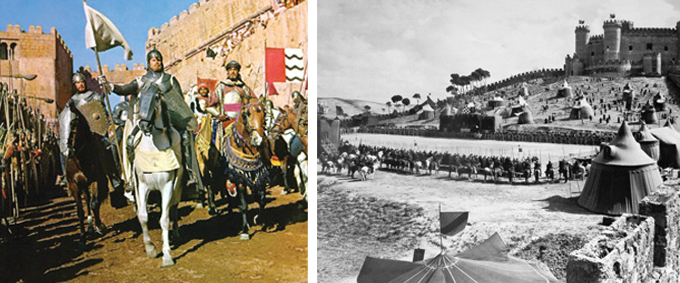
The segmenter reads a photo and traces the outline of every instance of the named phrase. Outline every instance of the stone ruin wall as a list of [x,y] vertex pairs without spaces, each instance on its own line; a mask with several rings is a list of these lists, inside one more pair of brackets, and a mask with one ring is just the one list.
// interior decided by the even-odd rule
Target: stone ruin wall
[[582,248],[570,254],[567,266],[567,283],[578,282],[634,282],[657,283],[673,283],[679,281],[680,259],[680,227],[676,224],[680,222],[680,192],[674,188],[660,187],[657,191],[644,198],[639,205],[640,215],[624,215],[620,217],[597,237],[593,239]]
[[651,276],[653,268],[654,236],[654,219],[650,217],[644,217],[624,214],[613,223],[598,236],[589,242],[582,248],[571,253],[567,265],[567,283],[624,282],[641,282]]
[[[279,14],[268,22],[266,27],[256,27],[253,34],[246,38],[229,53],[226,57],[219,55],[213,59],[206,56],[206,48],[225,41],[219,37],[240,23],[271,8],[272,0],[202,0],[198,3],[192,4],[189,9],[172,18],[159,29],[155,28],[150,29],[147,41],[147,51],[155,46],[163,55],[166,72],[177,76],[184,92],[197,83],[197,77],[207,79],[222,80],[226,78],[225,64],[231,60],[239,61],[242,65],[241,74],[246,84],[250,86],[257,95],[264,93],[264,60],[265,46],[272,48],[297,48],[302,49],[306,60],[308,55],[308,28],[308,2],[305,1]],[[278,107],[290,102],[287,95],[269,96]],[[299,89],[302,84],[287,84],[292,89],[278,88],[279,92],[289,94],[295,88]]]

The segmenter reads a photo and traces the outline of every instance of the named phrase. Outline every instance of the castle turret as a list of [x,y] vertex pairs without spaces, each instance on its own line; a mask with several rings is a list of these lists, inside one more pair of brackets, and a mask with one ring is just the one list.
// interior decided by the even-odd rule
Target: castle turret
[[676,42],[677,46],[676,50],[677,50],[676,62],[678,62],[679,59],[680,61],[680,22],[679,20],[676,24],[676,28],[677,38]]
[[621,31],[622,25],[620,21],[613,19],[605,21],[603,26],[604,30],[604,48],[605,52],[604,61],[612,61],[619,60],[619,56],[621,37]]
[[582,58],[586,58],[588,52],[587,47],[589,36],[590,30],[588,26],[583,24],[576,26],[575,33],[575,50],[577,57]]

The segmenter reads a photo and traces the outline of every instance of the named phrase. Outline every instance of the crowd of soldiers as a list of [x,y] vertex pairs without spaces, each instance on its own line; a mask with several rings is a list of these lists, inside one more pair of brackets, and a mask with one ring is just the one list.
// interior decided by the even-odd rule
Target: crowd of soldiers
[[0,164],[1,171],[0,176],[0,215],[1,219],[0,226],[7,226],[12,219],[19,216],[20,207],[24,207],[50,195],[54,192],[56,180],[62,173],[63,169],[61,165],[56,135],[52,131],[40,109],[28,105],[27,99],[40,99],[50,104],[54,100],[19,95],[16,90],[10,90],[6,83],[0,83],[0,139],[4,145],[0,148],[1,157]]
[[371,167],[375,163],[379,164],[374,168],[383,168],[390,171],[411,174],[430,174],[441,171],[447,172],[450,178],[454,172],[459,177],[467,176],[469,180],[476,179],[478,175],[484,175],[484,179],[502,177],[508,178],[511,184],[515,178],[524,178],[527,183],[532,176],[535,182],[539,182],[543,176],[551,180],[567,180],[586,177],[590,165],[585,161],[561,159],[556,167],[550,160],[544,167],[537,156],[512,157],[506,156],[489,156],[474,154],[465,154],[431,151],[423,151],[408,149],[397,149],[383,146],[353,145],[346,141],[339,147],[337,156],[324,153],[320,154],[320,166],[322,173],[331,174],[340,174],[342,169],[346,169],[348,176],[354,178],[354,171],[360,171],[362,167]]
[[446,138],[469,139],[478,139],[504,141],[538,142],[545,143],[571,144],[590,145],[598,145],[602,143],[611,141],[617,134],[613,132],[572,131],[566,132],[528,131],[499,131],[491,133],[457,132],[443,132],[438,130],[426,129],[400,128],[364,128],[357,129],[358,134],[359,133],[386,134]]

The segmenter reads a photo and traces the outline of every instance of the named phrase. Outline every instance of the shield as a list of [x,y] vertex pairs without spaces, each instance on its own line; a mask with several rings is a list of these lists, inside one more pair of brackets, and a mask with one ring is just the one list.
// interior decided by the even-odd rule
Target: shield
[[198,124],[197,120],[189,106],[185,102],[182,95],[173,89],[172,88],[163,94],[163,99],[165,102],[169,112],[171,123],[175,126],[179,128],[194,131],[198,130]]
[[523,282],[559,282],[549,270],[542,268],[536,264],[510,257],[505,254],[506,247],[499,235],[496,233],[479,245],[465,252],[454,255],[444,252],[433,258],[417,262],[390,260],[367,257],[357,279],[357,283],[380,282],[453,282],[463,283],[472,282],[483,283],[502,282],[506,283]]
[[68,156],[68,139],[70,132],[70,123],[73,118],[75,118],[75,114],[71,111],[69,107],[66,107],[60,114],[58,119],[59,123],[59,140],[58,144],[61,152],[63,155]]
[[109,125],[110,127],[107,117],[107,112],[100,100],[93,100],[83,104],[76,107],[88,124],[91,132],[98,134],[102,136],[107,136]]

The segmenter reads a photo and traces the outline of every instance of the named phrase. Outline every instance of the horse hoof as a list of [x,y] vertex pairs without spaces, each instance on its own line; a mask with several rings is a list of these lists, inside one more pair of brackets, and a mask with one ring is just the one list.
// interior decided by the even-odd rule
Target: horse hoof
[[246,233],[242,233],[240,236],[240,240],[245,241],[250,239],[250,235]]
[[155,246],[152,245],[151,248],[147,247],[146,249],[146,253],[148,258],[154,258],[158,257],[159,254],[155,247]]
[[196,208],[203,208],[204,207],[202,203],[197,203],[196,206]]
[[209,215],[217,215],[218,213],[218,212],[215,208],[211,207],[208,211]]
[[175,263],[173,259],[169,259],[163,258],[162,263],[162,267],[170,267],[175,265]]

